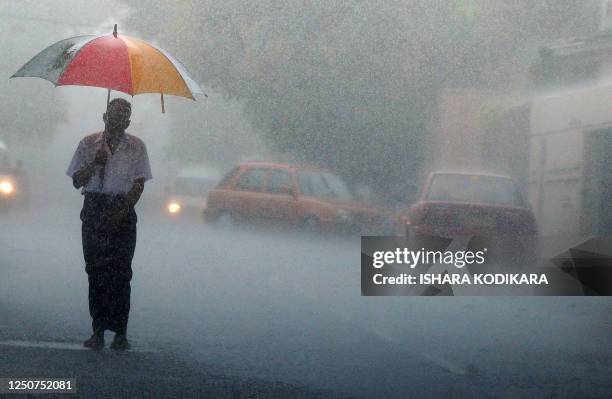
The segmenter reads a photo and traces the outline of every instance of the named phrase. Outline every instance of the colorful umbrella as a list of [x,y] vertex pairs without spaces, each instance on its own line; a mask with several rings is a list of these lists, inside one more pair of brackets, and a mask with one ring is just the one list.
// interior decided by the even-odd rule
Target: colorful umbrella
[[133,95],[148,93],[161,93],[162,112],[164,112],[164,94],[184,97],[195,100],[194,94],[203,94],[199,86],[190,76],[183,65],[163,49],[138,39],[117,34],[117,24],[112,35],[92,35],[72,37],[58,42],[45,49],[30,60],[11,77],[39,77],[52,82],[55,86],[72,85],[100,87],[108,89],[107,104],[110,98],[110,89]]

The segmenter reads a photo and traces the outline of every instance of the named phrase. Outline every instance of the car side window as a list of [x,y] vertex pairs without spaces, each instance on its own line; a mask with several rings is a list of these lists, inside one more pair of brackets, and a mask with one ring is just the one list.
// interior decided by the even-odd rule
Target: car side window
[[265,180],[268,170],[264,169],[249,169],[242,173],[239,178],[236,184],[236,189],[244,191],[254,191],[258,192],[262,191]]
[[293,185],[291,177],[287,171],[281,170],[272,170],[271,174],[267,189],[268,192],[272,193],[285,194],[289,194],[291,189],[293,188]]

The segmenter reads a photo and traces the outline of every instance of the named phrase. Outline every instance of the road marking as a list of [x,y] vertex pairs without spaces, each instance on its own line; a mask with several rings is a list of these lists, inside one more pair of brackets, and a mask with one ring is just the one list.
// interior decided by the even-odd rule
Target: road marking
[[[24,347],[31,348],[38,348],[53,349],[68,350],[91,351],[92,349],[84,347],[82,343],[60,342],[38,341],[30,341],[8,340],[0,341],[0,346]],[[153,353],[157,351],[137,349],[132,348],[127,352]],[[108,349],[108,345],[104,348]]]
[[90,350],[86,348],[81,344],[65,342],[57,342],[33,341],[5,340],[7,341],[0,341],[0,345],[7,346],[19,347],[42,348],[56,349],[77,350]]

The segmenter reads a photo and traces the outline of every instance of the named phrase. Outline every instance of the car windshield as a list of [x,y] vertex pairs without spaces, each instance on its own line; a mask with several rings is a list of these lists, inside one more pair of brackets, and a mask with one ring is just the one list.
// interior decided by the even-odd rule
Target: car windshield
[[206,196],[207,192],[214,187],[216,181],[205,179],[180,177],[175,180],[173,190],[173,194],[187,196],[202,197]]
[[508,178],[491,176],[452,174],[436,174],[434,176],[426,198],[435,201],[445,201],[488,204],[499,205],[522,206],[523,202],[514,182]]
[[337,176],[327,172],[305,171],[300,171],[298,174],[298,178],[300,190],[303,195],[327,199],[333,199],[343,201],[350,201],[354,199],[347,185]]

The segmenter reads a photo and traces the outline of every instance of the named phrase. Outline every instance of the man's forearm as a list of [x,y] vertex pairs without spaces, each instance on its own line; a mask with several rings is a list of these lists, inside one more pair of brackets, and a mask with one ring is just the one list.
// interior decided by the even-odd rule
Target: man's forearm
[[130,206],[134,206],[139,200],[144,189],[144,179],[139,179],[135,181],[133,186],[126,196],[128,202]]
[[95,172],[95,168],[93,164],[91,164],[79,170],[73,174],[73,186],[78,189],[86,185],[89,181]]

